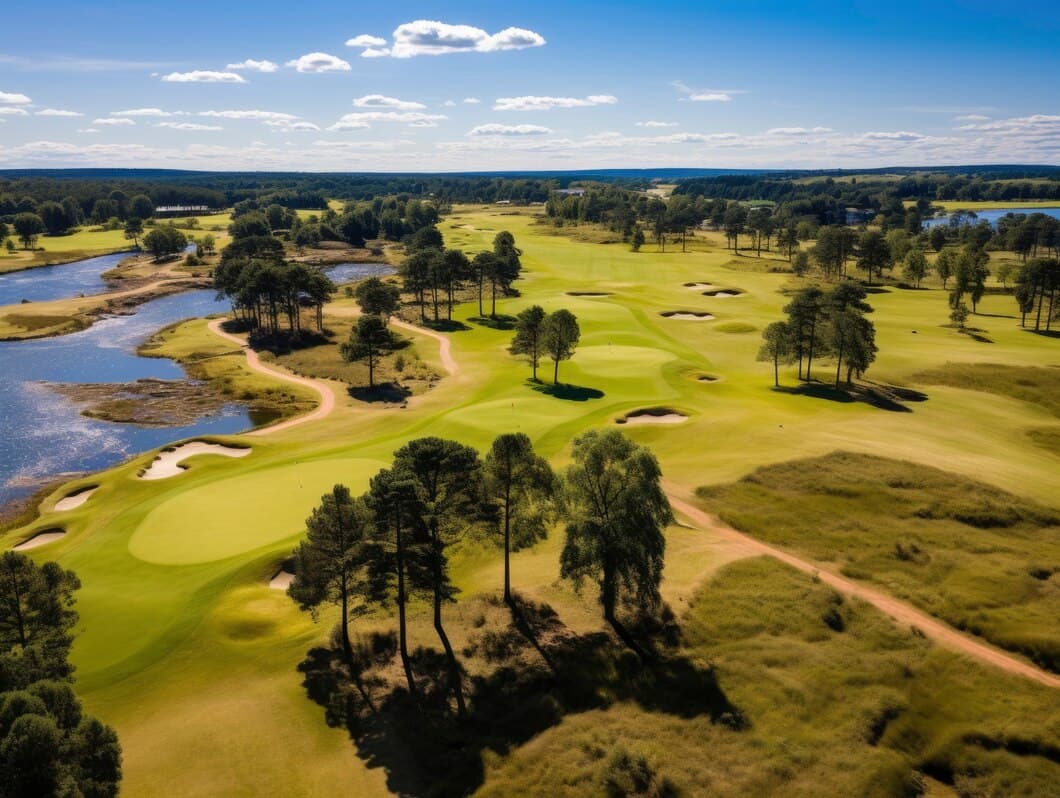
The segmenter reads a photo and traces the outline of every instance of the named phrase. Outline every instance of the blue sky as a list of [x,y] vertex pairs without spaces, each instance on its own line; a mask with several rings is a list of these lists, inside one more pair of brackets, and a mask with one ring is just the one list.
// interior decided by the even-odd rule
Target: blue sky
[[971,163],[1060,163],[1060,18],[1054,2],[727,2],[572,2],[287,3],[22,3],[6,12],[0,48],[0,167],[127,166],[184,168],[415,171],[629,167],[839,167]]

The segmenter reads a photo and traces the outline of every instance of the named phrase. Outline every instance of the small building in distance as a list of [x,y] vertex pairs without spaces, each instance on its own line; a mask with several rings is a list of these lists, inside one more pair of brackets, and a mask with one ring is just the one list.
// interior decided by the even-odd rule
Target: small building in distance
[[182,205],[178,206],[159,206],[155,208],[154,215],[156,218],[209,215],[219,213],[220,209],[215,209],[205,205]]
[[577,196],[579,197],[585,195],[587,190],[584,188],[568,188],[564,189],[558,189],[554,190],[554,193],[561,196]]
[[876,211],[870,208],[864,208],[847,207],[845,210],[845,225],[857,225],[870,222],[876,216]]

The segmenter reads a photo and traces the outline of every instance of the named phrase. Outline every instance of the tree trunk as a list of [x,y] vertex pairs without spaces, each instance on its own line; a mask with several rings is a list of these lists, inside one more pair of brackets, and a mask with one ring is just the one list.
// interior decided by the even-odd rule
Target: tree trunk
[[483,315],[483,276],[480,270],[478,284],[478,310],[480,319]]
[[453,691],[457,702],[458,714],[463,717],[466,713],[466,707],[464,701],[460,671],[450,642],[442,624],[441,608],[442,598],[440,588],[441,575],[437,572],[439,567],[436,563],[434,598],[434,628],[442,644],[449,666],[449,679],[450,687]]
[[399,650],[408,686],[411,694],[416,695],[417,691],[411,666],[407,642],[406,606],[407,598],[405,580],[404,544],[399,516],[396,520],[396,550],[398,589],[397,601],[399,620]]
[[774,358],[774,367],[775,387],[779,387],[779,355],[775,353]]
[[504,602],[511,607],[513,606],[510,584],[510,506],[511,500],[510,495],[511,491],[510,478],[505,487],[504,517]]
[[340,588],[341,600],[341,611],[340,624],[343,653],[351,678],[369,709],[374,712],[375,708],[361,677],[361,673],[355,664],[352,646],[349,636],[348,623],[348,592],[344,583]]
[[835,387],[838,391],[839,387],[841,370],[842,358],[843,351],[841,346],[837,355],[837,363],[836,372]]
[[558,372],[559,358],[554,359],[554,382],[553,380],[554,385],[558,385]]
[[810,334],[809,347],[807,355],[806,372],[805,379],[808,384],[811,380],[811,372],[814,346],[815,342],[815,337],[816,318],[810,327]]
[[491,280],[491,311],[490,318],[495,320],[496,316],[496,291],[497,285],[496,280]]
[[614,569],[605,563],[601,587],[601,601],[605,621],[610,625],[620,640],[638,656],[642,661],[646,659],[646,654],[616,617],[615,608],[617,598]]

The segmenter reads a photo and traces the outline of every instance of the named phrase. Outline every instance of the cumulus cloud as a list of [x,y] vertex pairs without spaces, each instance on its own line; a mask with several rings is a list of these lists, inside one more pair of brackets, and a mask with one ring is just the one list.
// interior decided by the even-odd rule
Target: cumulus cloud
[[284,119],[265,119],[263,124],[279,131],[302,132],[319,132],[320,128],[315,124],[305,121],[292,121]]
[[92,125],[115,126],[131,126],[136,124],[132,119],[126,118],[117,118],[109,117],[107,118],[98,118],[93,120]]
[[0,106],[0,115],[10,115],[27,116],[28,112],[22,108],[14,106]]
[[389,48],[366,48],[361,53],[361,57],[368,58],[373,58],[386,57],[392,54]]
[[350,64],[337,56],[321,52],[312,52],[287,62],[287,66],[295,68],[298,72],[304,73],[347,72],[352,70]]
[[236,63],[231,63],[226,66],[226,70],[242,70],[255,71],[263,73],[271,73],[277,71],[278,65],[272,61],[266,60],[261,60],[245,59],[244,61]]
[[41,116],[60,117],[79,117],[83,116],[83,113],[70,110],[49,108],[45,108],[35,112],[35,115]]
[[161,77],[162,82],[187,83],[226,83],[241,84],[247,82],[242,76],[234,72],[205,70],[195,70],[187,72],[171,72]]
[[678,126],[678,123],[674,122],[667,122],[652,120],[634,123],[638,127],[655,128],[665,128]]
[[148,107],[144,108],[132,109],[115,112],[111,112],[110,116],[119,117],[168,117],[176,114],[173,112],[169,112],[158,108]]
[[[339,121],[326,129],[330,131],[365,129],[373,122],[392,123],[404,123],[421,127],[426,126],[433,126],[438,121],[447,119],[446,115],[424,113],[419,111],[386,111],[378,110],[349,113],[341,117]],[[427,125],[423,123],[432,123]]]
[[393,44],[389,52],[393,57],[406,58],[422,55],[438,55],[463,52],[489,52],[523,49],[545,45],[545,40],[540,34],[526,29],[510,27],[493,34],[476,27],[465,25],[456,25],[430,20],[416,20],[399,26],[393,33]]
[[518,125],[506,125],[493,123],[480,125],[471,129],[466,135],[471,136],[525,136],[550,134],[552,130],[546,127],[528,124]]
[[767,130],[765,135],[770,136],[804,136],[814,134],[830,133],[833,129],[826,127],[815,127],[811,128],[799,127],[778,127]]
[[386,39],[376,36],[368,34],[361,34],[347,40],[345,44],[349,47],[374,48],[378,48],[385,47],[387,43]]
[[862,139],[870,141],[893,141],[897,142],[916,141],[926,138],[921,134],[910,131],[874,131],[861,134]]
[[421,110],[427,107],[422,103],[411,101],[406,101],[391,97],[378,94],[370,94],[358,98],[353,101],[354,106],[362,108],[378,108],[402,110]]
[[198,112],[198,116],[241,120],[278,120],[293,121],[299,118],[295,115],[286,113],[252,109],[248,110],[210,110]]
[[454,107],[458,104],[455,101],[451,100],[446,100],[443,104],[443,106],[448,107]]
[[695,102],[730,102],[734,95],[746,93],[744,90],[724,89],[695,89],[688,86],[680,81],[675,81],[671,84],[685,96],[680,99]]
[[0,91],[0,104],[13,105],[26,105],[31,103],[31,99],[24,94],[18,93],[12,93]]
[[475,97],[465,97],[462,102],[465,104],[478,104],[482,101]]
[[159,122],[154,125],[155,127],[172,129],[182,131],[218,131],[223,130],[223,126],[209,125],[187,122]]
[[584,98],[539,96],[527,96],[503,98],[499,98],[495,101],[494,110],[509,111],[535,111],[548,110],[556,108],[572,108],[614,104],[617,103],[617,98],[610,95],[591,95]]
[[977,131],[1019,133],[1036,131],[1043,132],[1060,133],[1060,115],[1043,115],[1039,114],[1025,117],[1020,117],[991,121],[981,121],[959,126],[956,130],[967,131]]

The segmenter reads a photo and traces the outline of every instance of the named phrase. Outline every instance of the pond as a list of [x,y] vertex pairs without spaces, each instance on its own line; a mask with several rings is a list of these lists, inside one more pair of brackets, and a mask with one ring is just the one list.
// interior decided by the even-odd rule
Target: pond
[[100,275],[115,267],[132,253],[121,252],[91,258],[72,263],[32,268],[0,275],[0,306],[17,304],[23,301],[38,302],[101,293],[109,288]]
[[[997,209],[976,211],[976,218],[970,220],[973,225],[982,220],[988,221],[992,226],[996,226],[997,221],[1009,213],[1029,215],[1035,213],[1040,213],[1060,220],[1060,207],[1044,208]],[[922,222],[926,229],[939,225],[948,225],[954,214],[948,214],[943,216],[926,219]]]
[[[79,406],[53,392],[45,382],[70,383],[127,382],[145,378],[178,379],[185,377],[182,367],[168,359],[138,357],[135,348],[160,328],[180,320],[225,312],[230,308],[228,301],[218,301],[213,290],[195,290],[153,300],[140,306],[133,315],[104,318],[87,330],[63,336],[25,341],[0,342],[0,454],[0,504],[26,494],[50,476],[100,470],[140,453],[179,439],[196,435],[236,433],[254,426],[254,421],[243,404],[233,403],[189,426],[146,427],[95,420],[81,415]],[[392,272],[390,267],[378,264],[342,264],[324,269],[337,283]],[[85,262],[57,268],[80,268]]]

